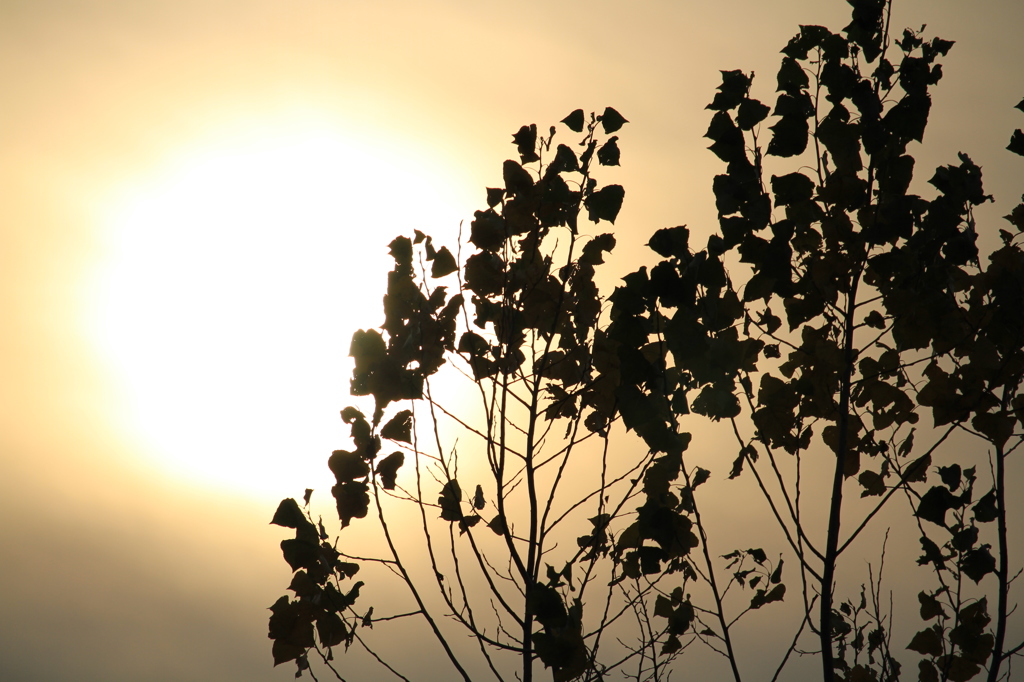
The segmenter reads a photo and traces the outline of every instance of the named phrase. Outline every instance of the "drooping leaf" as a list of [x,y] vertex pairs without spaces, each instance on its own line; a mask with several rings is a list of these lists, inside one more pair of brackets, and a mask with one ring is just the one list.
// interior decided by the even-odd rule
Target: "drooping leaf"
[[522,126],[517,133],[513,134],[513,141],[516,146],[523,164],[532,163],[540,159],[536,152],[537,128],[536,124]]
[[617,145],[618,136],[613,136],[603,145],[597,150],[597,157],[600,164],[607,166],[618,166],[620,158],[620,151]]
[[404,455],[401,451],[397,451],[389,455],[379,462],[376,468],[376,473],[380,476],[383,488],[387,490],[393,490],[396,485],[397,472],[404,462]]
[[588,211],[588,218],[595,223],[601,220],[607,220],[613,224],[621,208],[624,196],[624,188],[619,185],[608,185],[594,192],[588,196],[584,203]]
[[444,484],[441,494],[438,500],[441,510],[440,518],[444,520],[453,522],[461,520],[463,516],[461,508],[462,492],[460,487],[458,481],[453,479]]

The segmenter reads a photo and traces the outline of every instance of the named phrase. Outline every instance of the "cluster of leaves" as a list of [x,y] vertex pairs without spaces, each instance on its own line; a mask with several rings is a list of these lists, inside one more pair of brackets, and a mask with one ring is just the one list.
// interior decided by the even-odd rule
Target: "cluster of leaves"
[[[804,617],[785,663],[807,624],[819,640],[824,680],[890,681],[901,675],[881,603],[881,578],[855,602],[834,596],[839,558],[898,491],[907,496],[937,588],[920,592],[921,616],[927,624],[907,647],[920,654],[918,680],[965,682],[987,666],[993,682],[1005,658],[1009,585],[1005,460],[1024,440],[1024,250],[1024,202],[1005,217],[1017,231],[999,230],[1002,246],[982,261],[973,209],[987,202],[980,169],[966,153],[931,176],[932,199],[910,192],[915,168],[910,145],[923,141],[934,87],[953,42],[908,30],[889,38],[889,0],[850,0],[853,21],[839,33],[807,25],[783,48],[774,109],[752,97],[753,75],[727,70],[711,104],[710,149],[727,167],[712,182],[720,229],[695,253],[687,226],[658,229],[647,243],[659,260],[626,276],[605,304],[595,283],[595,269],[616,244],[612,234],[586,235],[579,216],[615,223],[625,195],[621,185],[598,186],[591,170],[620,163],[617,133],[627,121],[611,107],[598,116],[576,110],[561,122],[581,138],[578,151],[527,125],[512,136],[519,158],[502,164],[503,187],[486,189],[487,208],[474,213],[465,260],[421,233],[394,239],[382,327],[355,333],[352,395],[374,397],[373,416],[345,409],[355,449],[332,454],[333,493],[342,527],[368,515],[373,501],[392,556],[384,560],[404,582],[462,678],[469,679],[417,591],[387,530],[381,497],[395,494],[400,469],[411,454],[419,489],[421,456],[413,410],[394,411],[391,404],[424,399],[438,431],[429,378],[448,362],[476,385],[484,407],[484,424],[464,427],[477,438],[492,478],[465,500],[453,452],[441,447],[429,459],[440,489],[436,505],[423,492],[408,496],[422,513],[430,559],[448,614],[482,644],[520,654],[526,681],[537,657],[559,682],[609,673],[596,657],[608,615],[588,634],[583,594],[602,559],[610,563],[607,595],[618,589],[643,632],[640,646],[619,661],[640,658],[636,679],[657,671],[696,639],[724,655],[740,680],[730,629],[739,617],[785,598],[782,570],[760,547],[712,557],[697,499],[711,472],[684,461],[692,437],[680,428],[688,414],[731,423],[738,447],[728,477],[754,476],[800,572]],[[271,609],[275,662],[296,659],[302,672],[317,627],[322,647],[350,644],[361,621],[352,609],[361,582],[343,596],[337,585],[355,572],[292,500],[284,501],[273,522],[297,530],[281,547],[294,572],[295,601],[283,596]],[[443,584],[427,529],[428,507],[448,526],[454,558],[455,528],[465,537],[493,596],[522,632],[488,632],[474,615],[456,560],[457,591]],[[591,437],[607,443],[619,418],[646,448],[612,481],[601,464],[599,483],[558,518],[548,517],[575,445]],[[824,506],[809,513],[828,522],[816,537],[800,489],[806,458],[814,456],[830,471]],[[551,567],[552,527],[584,505],[593,513],[560,571]],[[992,480],[982,483],[977,468],[941,447],[955,430],[979,439],[992,451]],[[994,579],[997,607],[990,616],[987,599],[962,596],[964,576],[977,586]],[[497,563],[486,557],[476,534],[484,525],[506,554]],[[843,501],[852,487],[871,509],[854,519]],[[732,589],[750,591],[730,619],[726,597]],[[706,588],[710,603],[698,606],[687,589],[696,582]],[[1008,149],[1024,155],[1024,133],[1017,130]],[[556,453],[541,453],[551,434],[562,434]],[[925,437],[916,432],[927,411],[935,428]],[[402,448],[378,460],[383,438]],[[947,534],[941,542],[929,538],[924,522]],[[670,590],[657,587],[662,580],[683,582]],[[772,174],[789,160],[797,169]]]
[[[534,501],[525,512],[506,504],[524,479],[534,498],[538,469],[553,460],[541,457],[541,448],[555,422],[565,424],[562,465],[582,433],[607,437],[609,424],[615,419],[618,357],[598,323],[603,302],[594,281],[595,269],[616,244],[611,234],[582,235],[578,219],[584,211],[592,224],[616,221],[625,191],[615,183],[600,188],[590,172],[596,165],[617,166],[621,157],[616,132],[628,121],[609,107],[600,116],[576,110],[561,122],[581,137],[579,153],[567,144],[554,144],[555,127],[539,138],[536,125],[524,126],[512,137],[520,158],[502,164],[503,187],[486,189],[487,209],[475,212],[467,242],[473,248],[461,264],[446,247],[435,248],[431,238],[417,231],[412,238],[398,237],[389,245],[395,265],[389,275],[381,330],[361,330],[352,337],[351,354],[355,361],[351,394],[374,397],[374,410],[370,420],[352,406],[341,413],[350,426],[354,449],[334,451],[328,463],[338,482],[332,490],[342,527],[367,516],[373,502],[387,534],[380,494],[395,491],[399,472],[411,451],[419,469],[420,450],[416,446],[414,412],[405,408],[385,419],[393,403],[430,399],[430,377],[449,362],[480,386],[488,419],[477,431],[494,478],[487,494],[479,483],[471,500],[465,500],[453,463],[442,451],[431,457],[441,486],[435,505],[421,497],[414,499],[425,516],[427,507],[435,507],[441,521],[457,526],[476,548],[473,532],[486,508],[493,507],[487,529],[503,540],[524,602],[514,616],[524,627],[523,636],[500,642],[500,647],[518,649],[529,663],[535,655],[560,679],[572,679],[596,664],[584,641],[581,600],[570,596],[572,565],[581,560],[591,565],[584,582],[592,580],[593,564],[613,552],[608,535],[612,518],[621,512],[621,503],[610,513],[604,510],[608,490],[601,488],[593,535],[581,537],[563,572],[540,579],[542,548],[550,523]],[[297,638],[275,626],[275,662],[297,659],[304,670],[310,638]],[[435,565],[441,592],[454,616],[476,636],[487,637],[473,619],[468,603],[456,607]],[[317,620],[302,594],[294,602],[285,598],[274,607],[303,610],[302,627]],[[388,537],[392,556],[387,560],[412,588],[412,580]],[[507,401],[527,406],[525,427],[506,412]],[[657,536],[665,547],[680,555],[670,529]],[[378,460],[384,438],[404,448]],[[644,538],[615,542],[614,552],[622,552],[628,543],[639,552]],[[460,291],[449,297],[447,282],[456,275]],[[516,533],[517,517],[529,533]],[[419,610],[434,624],[417,595]],[[521,437],[517,442],[505,432],[511,428]]]
[[[326,649],[328,658],[332,657],[331,648],[343,644],[348,649],[360,624],[370,625],[370,613],[358,619],[351,610],[364,583],[359,581],[344,591],[340,582],[352,578],[359,570],[359,564],[342,561],[339,553],[329,541],[322,522],[316,526],[293,498],[281,502],[272,520],[273,524],[295,529],[295,538],[282,540],[281,547],[284,557],[294,572],[288,589],[295,593],[295,600],[283,595],[271,608],[269,635],[273,642],[272,652],[275,665],[296,659],[300,672],[308,667],[308,651],[316,645],[315,634],[319,639],[320,646]],[[306,504],[312,491],[308,489],[306,497]]]

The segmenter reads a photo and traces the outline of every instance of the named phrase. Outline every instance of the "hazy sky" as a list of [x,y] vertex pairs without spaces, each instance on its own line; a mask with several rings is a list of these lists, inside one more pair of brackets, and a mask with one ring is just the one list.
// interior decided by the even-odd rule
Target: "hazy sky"
[[[376,325],[388,240],[417,228],[450,240],[499,179],[512,132],[525,122],[547,127],[574,109],[614,106],[632,122],[621,132],[622,166],[613,177],[627,189],[616,231],[621,247],[608,269],[622,275],[645,258],[644,242],[656,228],[685,223],[702,239],[715,227],[711,179],[721,168],[703,140],[719,69],[755,70],[755,95],[772,100],[779,50],[803,23],[839,29],[849,20],[841,0],[574,2],[282,0],[0,0],[0,608],[0,678],[6,681],[291,680],[293,667],[272,669],[265,608],[283,593],[289,574],[276,546],[283,533],[266,524],[280,498],[329,487],[326,456],[344,441],[337,410],[347,403],[347,342],[354,328]],[[1022,118],[1012,107],[1024,96],[1024,4],[1014,0],[897,0],[893,26],[928,24],[926,33],[957,41],[945,63],[924,145],[917,154],[920,192],[931,168],[966,150],[983,168],[997,204],[977,212],[984,226],[1009,211],[1021,189],[1021,161],[1002,149]]]

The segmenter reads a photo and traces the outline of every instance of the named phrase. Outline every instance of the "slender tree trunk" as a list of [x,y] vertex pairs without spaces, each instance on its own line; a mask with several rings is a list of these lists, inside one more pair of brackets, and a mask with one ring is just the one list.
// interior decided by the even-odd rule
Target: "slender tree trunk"
[[[996,445],[996,474],[995,487],[997,498],[997,524],[999,561],[996,574],[998,582],[998,596],[994,647],[988,677],[989,682],[998,680],[1005,640],[1008,603],[1008,555],[1005,488],[1005,457],[1002,445]],[[1006,392],[1004,388],[1004,410]]]
[[838,554],[838,544],[841,519],[846,460],[849,448],[849,426],[850,420],[849,407],[854,359],[854,317],[859,276],[859,271],[854,273],[848,298],[844,324],[844,338],[843,342],[844,364],[843,375],[840,381],[840,402],[837,422],[838,438],[825,553],[821,584],[821,598],[819,616],[819,629],[823,682],[834,682],[834,659],[832,649],[832,635],[833,585]]

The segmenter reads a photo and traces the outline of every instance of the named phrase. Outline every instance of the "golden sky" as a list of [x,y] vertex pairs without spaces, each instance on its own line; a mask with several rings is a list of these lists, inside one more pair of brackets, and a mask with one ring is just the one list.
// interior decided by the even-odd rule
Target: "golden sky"
[[[599,111],[613,105],[632,122],[621,132],[622,166],[613,179],[626,187],[626,202],[615,227],[621,247],[607,269],[623,275],[646,258],[642,243],[659,227],[688,223],[697,236],[715,229],[711,177],[721,170],[703,138],[719,69],[755,70],[755,95],[771,100],[779,50],[802,24],[846,25],[847,5],[839,0],[609,1],[208,0],[0,0],[0,578],[0,679],[14,681],[291,680],[290,666],[272,670],[265,608],[284,591],[289,574],[276,546],[283,535],[266,524],[280,498],[329,487],[325,459],[345,435],[336,413],[347,403],[348,339],[355,328],[376,325],[390,238],[419,228],[451,244],[462,220],[483,205],[483,187],[497,183],[512,133],[523,123],[553,124],[577,107]],[[982,166],[997,204],[977,212],[990,225],[1011,208],[1021,190],[1019,161],[1002,148],[1022,120],[1012,107],[1024,94],[1024,4],[1013,0],[897,0],[893,26],[928,24],[927,33],[958,41],[946,61],[917,167],[920,192],[933,167],[964,151]]]

